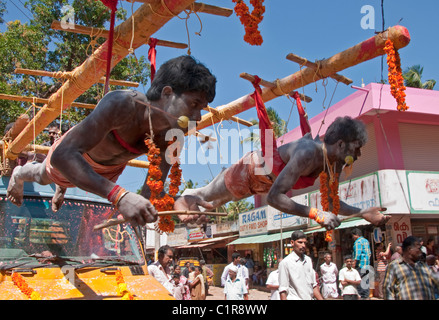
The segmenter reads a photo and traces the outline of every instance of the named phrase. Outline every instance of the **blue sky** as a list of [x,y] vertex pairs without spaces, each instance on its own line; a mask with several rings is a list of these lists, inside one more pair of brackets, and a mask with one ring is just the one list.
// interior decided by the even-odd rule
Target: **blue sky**
[[[264,0],[266,11],[262,22],[259,27],[264,40],[262,46],[251,46],[243,41],[244,30],[235,14],[227,18],[199,13],[202,24],[201,36],[194,34],[200,30],[200,23],[195,15],[190,16],[188,23],[192,55],[207,66],[217,78],[217,96],[210,106],[217,107],[226,104],[252,92],[253,88],[249,82],[238,77],[241,72],[253,74],[270,81],[283,78],[300,70],[298,65],[285,59],[287,53],[294,53],[311,61],[327,58],[369,38],[382,29],[381,0],[320,0],[302,1],[280,0]],[[434,79],[439,80],[439,67],[437,63],[438,46],[437,42],[439,1],[435,0],[414,1],[410,0],[384,0],[385,28],[399,24],[404,26],[410,31],[411,41],[408,46],[400,50],[402,69],[419,63],[424,67],[423,80]],[[341,83],[336,87],[336,82],[329,78],[325,87],[322,81],[304,87],[305,93],[314,100],[305,106],[310,119],[328,107],[332,95],[334,94],[332,105],[353,93],[354,89]],[[381,59],[377,58],[339,72],[354,81],[353,85],[360,86],[363,80],[365,84],[381,81]],[[218,174],[222,167],[229,167],[231,162],[223,164],[182,164],[184,179],[196,182],[201,186]],[[178,42],[188,42],[184,19],[174,18],[153,36],[160,39]],[[266,107],[273,107],[283,119],[287,120],[291,112],[288,130],[295,128],[299,122],[296,108],[286,97],[280,97],[266,103]],[[136,191],[143,183],[148,170],[128,167],[119,180],[119,184],[132,191]],[[27,21],[27,17],[12,4],[15,3],[25,14],[30,16],[30,11],[23,7],[24,0],[9,0],[7,6],[8,12],[4,17],[6,21],[13,20]],[[187,53],[187,50],[157,47],[157,66],[169,59]],[[363,29],[360,22],[366,13],[360,13],[365,4],[374,8],[374,29]],[[223,7],[234,8],[231,0],[208,0],[203,2]],[[256,112],[253,108],[236,116],[248,120],[256,118]],[[236,123],[224,121],[221,129],[244,130],[243,126],[238,127]],[[136,50],[136,56],[147,55],[148,46],[143,46]],[[119,5],[131,13],[131,4],[125,1],[119,1]],[[201,154],[199,144],[192,138],[188,143]],[[217,154],[217,163],[224,156],[214,143]],[[387,67],[384,63],[383,77],[387,80]],[[213,127],[201,131],[207,134],[213,133]],[[148,85],[138,91],[147,91]],[[215,129],[221,128],[215,124]],[[239,135],[234,139],[240,139]]]

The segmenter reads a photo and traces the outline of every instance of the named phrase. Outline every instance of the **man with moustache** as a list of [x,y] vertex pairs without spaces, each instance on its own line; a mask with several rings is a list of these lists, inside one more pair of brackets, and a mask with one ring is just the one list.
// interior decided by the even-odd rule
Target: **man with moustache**
[[307,242],[306,235],[301,231],[292,232],[291,241],[293,252],[283,259],[279,265],[279,291],[281,300],[313,300],[311,299],[323,300],[316,281],[315,272],[313,268],[311,258],[305,255]]
[[422,256],[421,246],[421,242],[419,238],[413,236],[409,236],[402,242],[402,257],[391,262],[387,267],[383,286],[384,299],[389,300],[435,300],[435,290],[439,290],[439,279],[437,274],[433,274],[426,264],[420,260]]

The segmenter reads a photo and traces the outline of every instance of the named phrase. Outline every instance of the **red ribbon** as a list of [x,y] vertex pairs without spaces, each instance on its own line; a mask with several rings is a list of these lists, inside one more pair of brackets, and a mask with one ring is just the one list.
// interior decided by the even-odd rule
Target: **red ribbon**
[[158,40],[159,39],[154,38],[150,38],[149,43],[150,49],[149,47],[148,54],[148,60],[150,61],[151,69],[151,83],[153,80],[155,75],[156,69],[156,47]]
[[107,60],[106,77],[105,85],[104,90],[104,94],[108,93],[109,87],[109,83],[111,68],[112,52],[114,33],[115,16],[115,12],[117,11],[118,0],[101,0],[102,3],[111,10],[110,21],[110,26],[108,42]]
[[[272,171],[277,177],[282,170],[285,166],[285,164],[278,153],[276,139],[272,130],[271,122],[268,116],[263,100],[261,96],[262,91],[259,85],[261,79],[257,76],[255,76],[255,81],[252,83],[255,89],[255,91],[251,96],[255,101],[256,108],[259,121],[259,127],[261,134],[261,146],[262,154],[266,163],[269,167],[272,163]],[[266,130],[271,130],[272,139],[266,140]],[[266,156],[266,150],[272,150],[272,158]]]
[[296,99],[297,106],[300,120],[300,125],[302,133],[302,135],[304,135],[311,132],[311,128],[308,121],[306,114],[302,106],[301,99],[300,101],[300,96],[296,90],[293,95],[293,98]]

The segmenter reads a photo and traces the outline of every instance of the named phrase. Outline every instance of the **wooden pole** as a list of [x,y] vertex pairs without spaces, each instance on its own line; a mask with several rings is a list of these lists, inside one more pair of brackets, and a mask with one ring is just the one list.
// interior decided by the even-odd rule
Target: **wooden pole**
[[[41,70],[35,70],[19,68],[16,68],[14,71],[15,73],[31,75],[38,76],[45,76],[60,79],[67,79],[71,76],[71,72],[52,72]],[[138,87],[139,83],[128,81],[122,80],[118,80],[110,79],[109,81],[110,85],[125,86],[134,87]],[[103,77],[98,80],[98,83],[104,84],[106,79]]]
[[[285,57],[289,60],[298,63],[299,65],[303,65],[312,69],[317,70],[319,69],[319,64],[310,61],[304,58],[299,56],[292,53],[290,53]],[[332,78],[347,85],[350,85],[353,81],[350,79],[336,73],[328,76]]]
[[[15,159],[23,148],[33,140],[34,125],[35,127],[35,132],[40,132],[55,119],[59,116],[61,108],[64,110],[70,107],[71,103],[100,79],[105,73],[106,68],[108,45],[108,40],[98,48],[83,64],[72,71],[72,78],[66,81],[60,89],[50,97],[48,103],[42,108],[13,142],[9,146],[5,154],[9,159]],[[164,25],[169,21],[194,2],[194,0],[177,0],[165,2],[167,7],[162,6],[163,1],[159,0],[150,0],[133,13],[134,21],[134,30],[133,30],[131,17],[116,27],[115,28],[115,33],[120,35],[114,42],[111,67],[113,67],[127,55],[132,41],[132,48],[135,49],[144,44],[145,40],[160,29]]]
[[[88,27],[75,24],[74,29],[64,29],[59,21],[54,20],[51,25],[51,29],[57,30],[80,34],[88,35],[92,37],[104,38],[108,38],[109,35],[109,31],[105,29],[99,28]],[[181,49],[184,49],[188,47],[188,45],[184,43],[180,43],[163,40],[158,39],[157,45],[162,46]],[[146,43],[150,42],[149,37]]]
[[[233,10],[231,9],[209,5],[208,4],[195,2],[194,4],[186,8],[186,11],[191,10],[192,10],[197,13],[204,13],[221,16],[225,17],[229,17],[233,12]],[[146,3],[151,0],[126,0],[129,2],[135,2]]]
[[[311,68],[305,68],[291,75],[279,80],[280,91],[278,88],[262,88],[262,99],[266,102],[271,100],[283,94],[283,92],[289,92],[312,83],[341,71],[345,69],[385,54],[384,49],[386,39],[392,40],[396,49],[400,49],[408,45],[410,41],[410,36],[408,30],[404,27],[399,25],[390,28],[385,31],[370,38],[327,59],[320,61],[320,73]],[[225,116],[223,117],[233,116],[249,109],[255,105],[253,98],[249,94],[220,107],[214,108]],[[205,114],[197,125],[198,130],[209,126],[219,121],[209,114]]]
[[[263,79],[261,79],[260,84],[261,85],[265,87],[270,88],[272,89],[277,87],[277,85],[275,83],[267,81]],[[242,73],[241,72],[240,77],[249,81],[253,83],[255,80],[256,79],[255,76],[247,73]],[[310,101],[311,103],[312,99],[304,94],[298,93],[300,97],[301,100],[309,103]],[[292,96],[294,92],[295,91],[293,91],[288,94],[288,95]]]
[[[48,104],[50,100],[50,99],[41,98],[37,98],[13,95],[4,94],[0,94],[0,99],[6,100],[17,101],[42,104]],[[96,105],[92,104],[83,103],[77,102],[72,102],[68,105],[70,106],[89,109],[94,109]],[[40,130],[39,129],[38,133],[45,129],[45,127]],[[59,116],[59,112],[58,110],[58,114]]]

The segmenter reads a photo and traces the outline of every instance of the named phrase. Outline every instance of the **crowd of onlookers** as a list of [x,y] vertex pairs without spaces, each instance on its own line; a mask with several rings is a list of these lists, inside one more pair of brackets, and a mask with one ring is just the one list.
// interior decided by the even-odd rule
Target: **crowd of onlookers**
[[[232,253],[232,262],[225,267],[220,278],[225,300],[248,300],[250,287],[263,286],[271,291],[271,300],[312,299],[321,300],[325,299],[366,300],[370,298],[372,290],[377,298],[389,300],[439,300],[439,262],[433,239],[429,239],[424,247],[423,240],[413,236],[406,237],[401,246],[396,246],[392,253],[390,242],[386,247],[382,242],[375,246],[376,266],[371,265],[371,251],[369,241],[362,236],[361,230],[356,228],[351,231],[354,241],[352,254],[344,256],[343,264],[340,270],[332,260],[332,256],[329,252],[324,255],[324,263],[319,266],[319,274],[315,270],[311,258],[305,254],[307,242],[306,235],[300,231],[293,232],[291,239],[292,252],[287,256],[278,260],[278,267],[267,276],[266,268],[256,265],[249,254],[244,258],[237,252]],[[187,262],[183,267],[175,263],[172,268],[173,250],[170,246],[162,246],[158,252],[158,258],[156,262],[149,261],[148,271],[178,300],[205,300],[209,286],[208,279],[212,279],[213,273],[202,260],[199,267]]]

